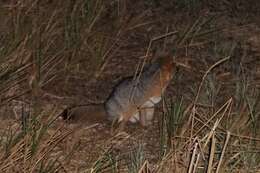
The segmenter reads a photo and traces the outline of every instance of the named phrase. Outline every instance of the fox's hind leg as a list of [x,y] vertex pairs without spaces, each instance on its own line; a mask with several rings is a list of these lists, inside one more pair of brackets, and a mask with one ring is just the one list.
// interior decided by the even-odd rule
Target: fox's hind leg
[[131,123],[135,123],[139,121],[140,121],[140,117],[139,113],[140,115],[139,110],[138,112],[133,115],[133,116],[129,118],[129,120]]
[[120,123],[118,128],[118,132],[123,132],[127,123],[127,121],[123,120],[124,121],[120,121],[122,122]]
[[122,117],[119,118],[114,120],[113,120],[110,133],[112,134],[116,134],[123,131],[127,123],[127,121]]
[[118,127],[119,132],[125,131],[124,130],[124,129],[128,121],[130,121],[131,118],[137,118],[136,121],[138,121],[138,116],[139,118],[138,111],[138,110],[134,108],[133,109],[129,109],[129,110],[121,114],[121,117],[119,119],[120,124],[119,125],[119,129]]

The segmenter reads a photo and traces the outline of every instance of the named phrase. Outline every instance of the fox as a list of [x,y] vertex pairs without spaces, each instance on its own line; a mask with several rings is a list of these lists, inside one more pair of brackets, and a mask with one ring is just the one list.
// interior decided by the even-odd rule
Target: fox
[[77,106],[65,109],[61,115],[63,119],[74,118],[78,116],[84,116],[86,119],[93,120],[96,122],[100,120],[108,120],[112,122],[116,122],[120,124],[120,129],[124,129],[125,125],[129,122],[134,123],[140,122],[141,126],[145,127],[151,124],[154,117],[154,113],[155,107],[162,99],[162,97],[166,89],[174,75],[176,68],[176,64],[171,55],[166,55],[162,56],[159,56],[152,64],[137,75],[129,77],[122,79],[119,83],[115,85],[112,91],[107,98],[103,103],[92,104]]

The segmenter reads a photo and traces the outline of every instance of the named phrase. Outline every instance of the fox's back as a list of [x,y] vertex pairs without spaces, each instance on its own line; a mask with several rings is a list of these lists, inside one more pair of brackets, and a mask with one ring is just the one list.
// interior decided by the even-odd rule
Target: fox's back
[[132,78],[128,78],[126,79],[125,79],[117,85],[117,86],[113,91],[108,99],[105,104],[105,108],[107,112],[110,119],[112,120],[115,118],[119,117],[125,112],[133,111],[137,109],[141,105],[145,102],[145,99],[144,94],[146,91],[146,87],[144,83],[135,85],[135,81],[132,80]]
[[158,61],[154,63],[143,72],[140,77],[135,79],[132,77],[122,80],[114,89],[105,104],[105,108],[108,114],[108,116],[112,121],[116,118],[124,118],[123,116],[127,116],[126,118],[130,118],[138,109],[148,101],[151,100],[151,101],[156,100],[155,102],[159,102],[161,98],[161,94],[163,93],[169,82],[172,77],[173,69],[173,65],[170,57],[162,62]]

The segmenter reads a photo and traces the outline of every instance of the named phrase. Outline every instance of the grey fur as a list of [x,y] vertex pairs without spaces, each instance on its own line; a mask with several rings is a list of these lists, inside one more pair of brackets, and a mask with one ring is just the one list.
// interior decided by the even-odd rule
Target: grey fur
[[[105,103],[105,109],[108,115],[108,119],[112,121],[116,119],[120,121],[122,120],[122,114],[130,109],[135,109],[136,111],[133,116],[128,120],[132,122],[140,121],[144,121],[143,124],[145,125],[151,121],[153,117],[154,107],[155,103],[152,102],[156,99],[152,99],[149,94],[150,90],[154,85],[153,80],[154,82],[153,78],[157,72],[158,74],[160,69],[160,64],[157,62],[153,64],[141,74],[140,79],[127,78],[118,84]],[[142,117],[146,120],[141,120],[140,114],[146,114]],[[158,103],[161,98],[157,98],[157,101]],[[143,107],[148,105],[151,107]]]

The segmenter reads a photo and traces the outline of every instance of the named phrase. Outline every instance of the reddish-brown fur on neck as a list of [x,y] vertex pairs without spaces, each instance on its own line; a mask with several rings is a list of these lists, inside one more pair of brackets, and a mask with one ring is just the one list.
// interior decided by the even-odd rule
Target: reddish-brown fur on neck
[[168,85],[168,83],[171,79],[172,78],[175,67],[173,59],[173,57],[168,55],[169,56],[159,58],[161,59],[160,61],[161,69],[160,74],[161,72],[160,76],[161,80],[160,78],[161,83],[163,83],[163,85]]

